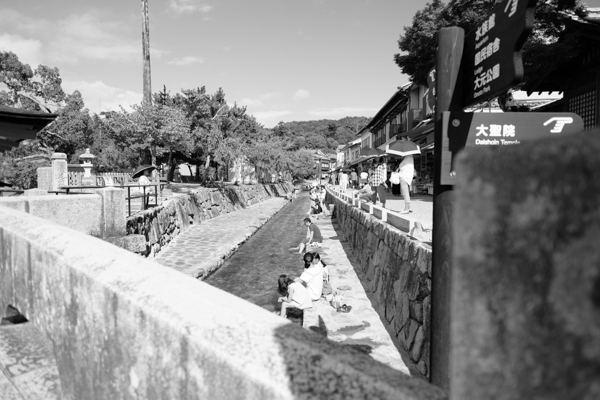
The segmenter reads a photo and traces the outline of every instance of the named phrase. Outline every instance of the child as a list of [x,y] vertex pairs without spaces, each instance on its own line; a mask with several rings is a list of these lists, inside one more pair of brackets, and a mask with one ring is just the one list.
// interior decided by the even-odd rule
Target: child
[[302,310],[307,309],[312,307],[312,303],[308,289],[299,281],[296,282],[293,278],[284,274],[279,276],[278,285],[278,290],[284,296],[277,299],[281,304],[281,308],[280,315],[286,318],[287,308],[297,308]]

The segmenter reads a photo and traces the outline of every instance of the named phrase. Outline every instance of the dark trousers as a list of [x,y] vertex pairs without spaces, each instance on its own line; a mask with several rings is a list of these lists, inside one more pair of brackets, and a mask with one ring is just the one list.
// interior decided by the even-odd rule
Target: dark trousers
[[378,194],[383,207],[385,207],[386,197],[386,190],[385,185],[381,184],[374,189],[373,188],[372,196],[372,200],[373,204],[376,204],[377,196]]

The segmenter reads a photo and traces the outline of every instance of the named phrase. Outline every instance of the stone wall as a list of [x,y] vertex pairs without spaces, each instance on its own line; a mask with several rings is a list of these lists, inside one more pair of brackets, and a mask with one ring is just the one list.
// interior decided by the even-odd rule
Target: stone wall
[[408,376],[374,361],[370,356],[348,346],[341,346],[233,295],[98,239],[22,212],[0,207],[0,310],[11,304],[50,339],[61,382],[62,395],[66,399],[100,400],[105,399],[261,399],[337,399],[442,400],[447,398],[441,390],[418,378]]
[[174,193],[172,198],[155,207],[132,216],[127,219],[126,228],[129,244],[124,246],[121,238],[114,239],[113,243],[129,250],[148,257],[154,257],[179,234],[187,229],[191,225],[200,223],[205,220],[262,202],[268,198],[287,195],[292,189],[291,183],[280,183],[276,184],[231,186],[223,188],[205,188],[178,186],[178,193]]
[[430,338],[431,280],[432,254],[430,246],[409,238],[407,234],[333,195],[329,190],[325,201],[330,204],[335,204],[334,215],[355,256],[359,261],[361,270],[358,272],[367,293],[371,293],[375,307],[388,329],[396,338],[401,347],[405,349],[418,371],[429,378],[430,366]]

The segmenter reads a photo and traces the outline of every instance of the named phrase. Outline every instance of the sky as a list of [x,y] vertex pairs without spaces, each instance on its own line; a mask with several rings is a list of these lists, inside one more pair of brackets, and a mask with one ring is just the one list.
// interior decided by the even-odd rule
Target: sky
[[[272,127],[279,122],[342,118],[346,116],[372,117],[407,79],[392,59],[399,50],[397,42],[404,26],[411,25],[414,14],[425,6],[425,0],[149,0],[152,89],[156,93],[165,87],[171,94],[205,85],[210,94],[223,87],[228,103],[242,105],[265,127]],[[135,0],[21,0],[2,5],[0,16],[0,50],[13,52],[34,68],[39,64],[59,68],[64,89],[68,94],[79,89],[90,112],[113,110],[141,102],[142,96],[141,0]],[[600,0],[587,0],[588,7],[600,7]]]

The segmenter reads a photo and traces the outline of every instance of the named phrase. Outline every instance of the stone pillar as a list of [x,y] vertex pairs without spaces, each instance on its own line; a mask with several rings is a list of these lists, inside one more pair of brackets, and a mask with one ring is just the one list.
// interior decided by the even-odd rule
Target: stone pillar
[[125,236],[126,234],[126,190],[112,187],[107,187],[100,189],[95,189],[94,192],[100,195],[102,199],[102,220],[100,221],[102,234],[102,238]]
[[67,186],[68,184],[67,158],[66,154],[62,153],[54,153],[51,158],[52,160],[52,190],[55,191],[60,190],[59,188],[62,186]]
[[41,167],[37,169],[37,188],[42,189],[48,191],[52,190],[52,171],[53,171],[52,167]]
[[450,396],[451,400],[510,399],[535,399],[556,400],[600,398],[600,186],[600,132],[587,132],[558,139],[547,139],[514,146],[467,148],[458,159],[454,230],[451,315],[451,371]]

